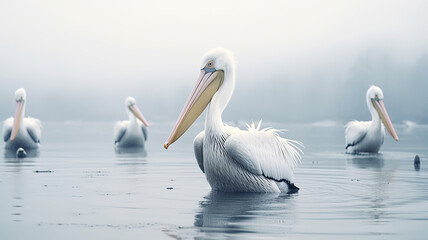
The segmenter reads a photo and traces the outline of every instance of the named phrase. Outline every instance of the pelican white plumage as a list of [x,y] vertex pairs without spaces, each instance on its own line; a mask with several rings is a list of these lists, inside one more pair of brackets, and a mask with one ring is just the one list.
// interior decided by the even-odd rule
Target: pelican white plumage
[[253,123],[246,131],[226,125],[222,122],[222,113],[231,98],[235,84],[235,64],[232,54],[224,48],[216,48],[207,52],[202,59],[201,71],[195,86],[184,107],[169,137],[163,146],[167,148],[181,136],[192,124],[209,104],[205,123],[205,130],[198,134],[194,141],[194,151],[199,167],[205,175],[213,190],[227,192],[295,192],[299,189],[294,184],[294,176],[293,171],[297,163],[301,160],[299,142],[282,138],[278,134],[278,130],[270,129],[260,129],[260,123],[256,127]]
[[14,117],[11,117],[5,120],[3,124],[3,138],[5,142],[5,148],[11,150],[16,151],[19,149],[25,150],[34,149],[38,148],[40,146],[41,136],[41,124],[40,120],[33,118],[25,117],[26,103],[26,92],[24,88],[19,88],[15,93],[16,108]]
[[372,117],[372,121],[352,121],[346,124],[345,137],[346,147],[347,153],[357,153],[362,152],[373,153],[377,153],[384,141],[385,131],[381,123],[382,122],[392,137],[398,142],[398,137],[392,124],[383,102],[383,92],[378,86],[371,86],[368,90],[366,96],[367,105],[370,111]]
[[147,139],[147,127],[149,127],[149,124],[141,112],[136,104],[136,100],[132,97],[128,97],[125,101],[126,110],[129,120],[119,121],[114,125],[114,131],[115,147],[144,147],[145,143]]

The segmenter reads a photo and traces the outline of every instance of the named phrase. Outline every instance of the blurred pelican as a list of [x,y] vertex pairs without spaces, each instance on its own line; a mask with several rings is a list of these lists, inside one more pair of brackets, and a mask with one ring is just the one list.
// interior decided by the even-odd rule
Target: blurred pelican
[[196,158],[200,168],[205,174],[207,179],[213,190],[227,192],[295,192],[299,189],[294,184],[293,169],[300,160],[300,150],[296,145],[301,143],[279,137],[278,130],[270,129],[260,129],[260,123],[256,127],[253,123],[246,131],[226,125],[222,122],[222,113],[231,98],[235,84],[235,64],[231,53],[223,48],[216,48],[207,52],[203,57],[200,74],[195,86],[186,103],[169,137],[163,146],[167,148],[181,136],[192,124],[204,110],[208,106],[205,124],[205,131],[199,132],[194,141],[194,149]]
[[150,126],[147,121],[144,117],[139,109],[136,104],[136,100],[132,97],[128,97],[125,101],[125,105],[129,120],[119,121],[114,125],[114,131],[115,147],[144,147],[145,142],[147,139],[147,128],[145,128]]
[[347,124],[345,132],[346,149],[348,153],[356,153],[360,152],[377,153],[384,141],[385,131],[381,123],[381,120],[390,134],[398,142],[398,137],[389,117],[383,102],[383,92],[378,86],[371,86],[368,90],[366,95],[367,105],[371,113],[372,119],[371,121],[352,121]]
[[19,88],[15,93],[16,108],[14,117],[11,117],[5,120],[3,126],[3,138],[6,143],[4,148],[15,151],[19,151],[20,155],[18,156],[25,156],[21,154],[26,150],[38,148],[40,146],[41,134],[41,122],[37,119],[28,117],[24,117],[26,108],[26,92],[24,88]]

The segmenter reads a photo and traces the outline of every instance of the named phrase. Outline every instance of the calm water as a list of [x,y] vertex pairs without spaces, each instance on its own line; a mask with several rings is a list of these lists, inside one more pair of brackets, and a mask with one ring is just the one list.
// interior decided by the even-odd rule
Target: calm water
[[[21,159],[9,158],[1,147],[0,176],[0,239],[175,239],[386,239],[426,239],[428,232],[428,126],[408,127],[396,126],[401,141],[397,143],[388,135],[380,154],[369,156],[355,156],[344,154],[344,128],[339,124],[320,124],[306,125],[267,123],[263,125],[289,129],[283,136],[302,141],[305,145],[303,161],[295,172],[296,184],[301,190],[296,194],[221,194],[212,192],[193,156],[192,138],[202,129],[202,124],[197,124],[167,151],[161,147],[174,123],[152,123],[145,152],[115,152],[113,146],[112,123],[44,123],[42,147],[36,157]],[[421,158],[420,170],[415,169],[413,160],[417,153]],[[241,127],[242,123],[230,123]]]

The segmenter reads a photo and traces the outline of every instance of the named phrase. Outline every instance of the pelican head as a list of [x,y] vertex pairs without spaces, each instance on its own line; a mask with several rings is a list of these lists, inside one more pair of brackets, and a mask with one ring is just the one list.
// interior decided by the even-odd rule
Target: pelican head
[[128,111],[128,115],[131,117],[135,117],[141,121],[146,127],[149,127],[149,124],[141,112],[136,104],[136,100],[132,97],[128,97],[125,101],[125,105]]
[[386,109],[383,102],[383,98],[384,98],[382,90],[378,87],[376,86],[372,86],[368,89],[367,94],[367,103],[370,110],[372,114],[372,116],[377,113],[377,114],[392,137],[393,137],[397,142],[399,139],[392,124]]
[[13,142],[18,132],[20,124],[24,115],[25,111],[26,92],[24,88],[19,88],[15,93],[16,108],[14,117],[14,121],[12,129],[11,137],[10,138]]
[[166,149],[174,142],[183,135],[186,131],[201,114],[210,102],[216,101],[215,105],[217,112],[221,114],[231,97],[234,87],[234,60],[230,51],[224,48],[219,47],[208,51],[202,58],[200,69],[200,73],[195,85],[183,108],[171,133],[164,145]]

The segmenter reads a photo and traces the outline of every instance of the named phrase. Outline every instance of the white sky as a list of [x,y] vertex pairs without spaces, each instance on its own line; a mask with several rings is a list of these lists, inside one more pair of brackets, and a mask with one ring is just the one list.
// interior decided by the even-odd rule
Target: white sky
[[[13,109],[13,92],[20,87],[25,87],[35,104],[48,103],[50,99],[55,99],[55,103],[78,108],[82,111],[93,111],[93,105],[104,104],[107,110],[117,112],[123,117],[123,101],[127,95],[134,95],[138,101],[145,103],[154,100],[160,106],[147,106],[148,111],[156,115],[162,115],[160,107],[170,106],[169,101],[177,101],[170,109],[172,115],[177,115],[198,74],[199,61],[203,53],[214,47],[221,46],[228,48],[237,55],[238,87],[248,83],[257,85],[276,77],[293,76],[285,79],[293,87],[293,79],[298,78],[308,81],[317,81],[312,69],[326,68],[344,75],[362,52],[374,49],[386,52],[396,65],[412,66],[422,56],[428,52],[428,1],[128,1],[124,0],[116,1],[56,1],[10,1],[0,0],[0,106],[7,111],[0,111],[0,117],[10,116]],[[100,117],[110,119],[117,115],[105,115],[100,111]],[[56,119],[80,119],[69,115]],[[79,98],[80,102],[73,104],[73,98]],[[46,118],[57,118],[47,114]],[[36,116],[44,114],[32,113]]]

